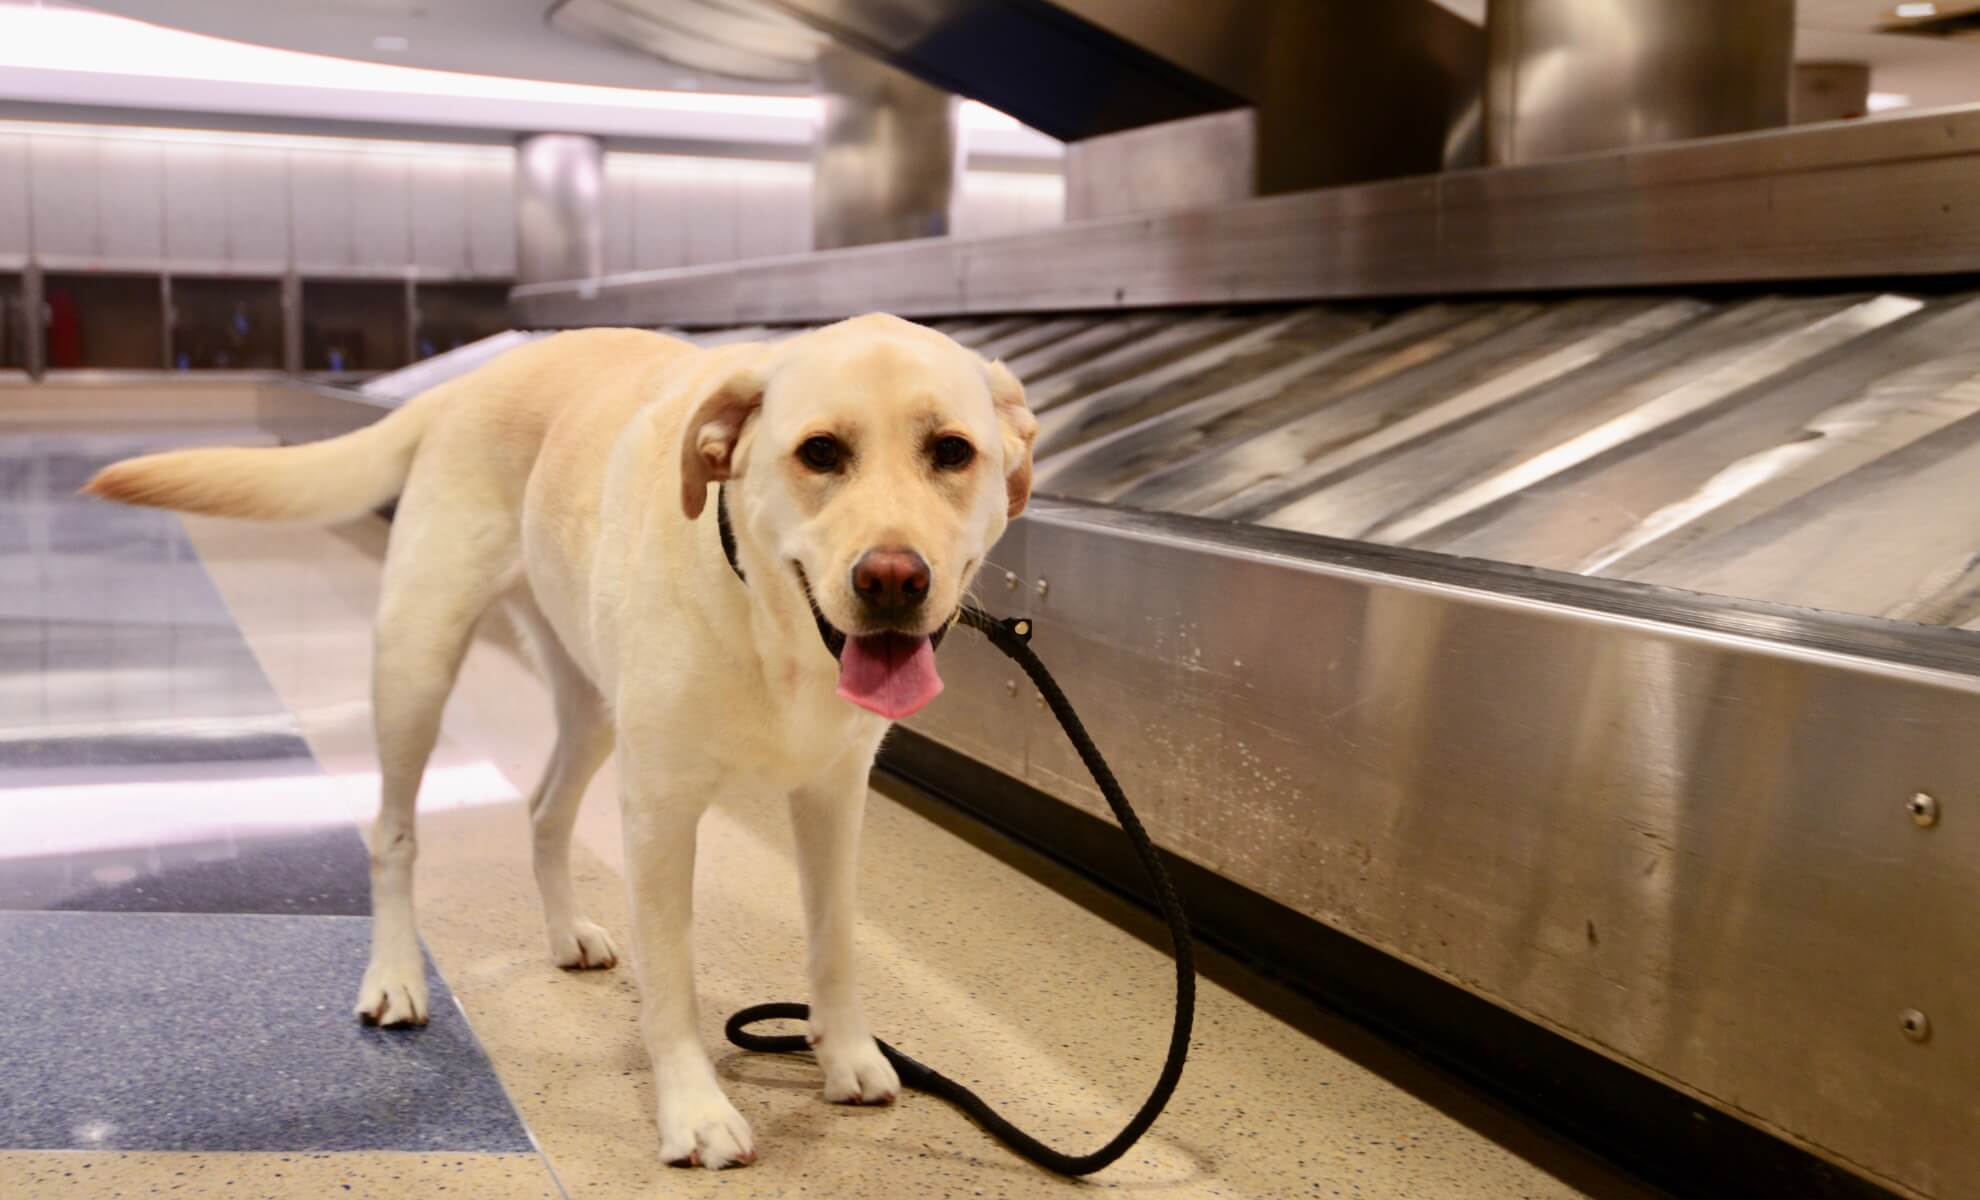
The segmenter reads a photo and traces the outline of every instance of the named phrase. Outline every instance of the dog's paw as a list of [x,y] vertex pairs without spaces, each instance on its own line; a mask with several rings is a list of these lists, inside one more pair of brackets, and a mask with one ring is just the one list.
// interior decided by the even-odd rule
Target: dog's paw
[[366,971],[354,1011],[364,1023],[383,1026],[424,1025],[428,1022],[428,995],[423,961],[415,955],[410,961],[373,959]]
[[556,965],[567,970],[609,969],[617,964],[618,954],[615,944],[605,929],[581,917],[567,930],[553,931],[551,935],[552,958]]
[[750,1126],[718,1089],[703,1095],[660,1105],[661,1159],[671,1166],[717,1169],[752,1164],[756,1158]]
[[831,1103],[865,1105],[885,1105],[895,1100],[901,1088],[896,1069],[886,1059],[871,1036],[855,1037],[830,1037],[813,1041],[813,1051],[825,1073],[824,1096]]

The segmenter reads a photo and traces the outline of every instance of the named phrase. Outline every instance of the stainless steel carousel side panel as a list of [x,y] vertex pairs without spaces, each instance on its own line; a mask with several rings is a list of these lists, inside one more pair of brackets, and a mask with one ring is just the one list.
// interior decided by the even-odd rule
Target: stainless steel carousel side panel
[[[1068,689],[1161,845],[1904,1192],[1931,1197],[1966,1196],[1980,1175],[1980,926],[1971,913],[1980,863],[1980,644],[1955,631],[1917,629],[1334,543],[1270,530],[1047,502],[1011,530],[980,590],[991,608],[1036,616],[1038,649]],[[944,648],[949,695],[912,724],[918,731],[1088,811],[1105,809],[1029,688],[975,638]],[[1943,805],[1937,825],[1922,828],[1906,807],[1922,791]],[[1907,1013],[1923,1013],[1930,1032],[1908,1037]]]

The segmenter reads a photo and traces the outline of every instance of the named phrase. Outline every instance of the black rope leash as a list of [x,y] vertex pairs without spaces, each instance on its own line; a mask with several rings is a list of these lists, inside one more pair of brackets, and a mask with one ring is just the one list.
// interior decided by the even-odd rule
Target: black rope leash
[[[1062,690],[1028,645],[1032,623],[1021,618],[1001,621],[967,605],[961,611],[961,622],[982,633],[997,649],[1019,664],[1044,698],[1106,800],[1148,874],[1170,933],[1176,972],[1176,999],[1170,1044],[1160,1077],[1138,1111],[1123,1129],[1101,1148],[1082,1155],[1068,1154],[1043,1143],[1012,1124],[969,1088],[881,1041],[878,1047],[896,1070],[904,1086],[948,1100],[1013,1151],[1047,1169],[1070,1177],[1091,1174],[1116,1161],[1146,1132],[1165,1107],[1181,1077],[1189,1047],[1195,995],[1195,971],[1188,923],[1179,899],[1150,838]],[[769,1053],[801,1052],[810,1048],[802,1035],[766,1035],[749,1032],[748,1026],[770,1019],[803,1020],[810,1014],[806,1004],[784,1002],[755,1005],[731,1015],[724,1030],[730,1042],[746,1050]]]

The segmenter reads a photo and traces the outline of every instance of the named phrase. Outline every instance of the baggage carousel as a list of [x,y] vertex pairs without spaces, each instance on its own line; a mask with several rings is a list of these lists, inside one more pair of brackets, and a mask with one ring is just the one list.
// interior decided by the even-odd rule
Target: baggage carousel
[[[1354,188],[967,243],[939,241],[518,291],[517,310],[532,329],[348,392],[269,384],[265,423],[294,440],[335,433],[543,328],[597,322],[677,329],[701,341],[762,337],[870,307],[916,315],[1018,372],[1040,420],[1035,505],[1005,538],[977,591],[986,608],[1034,618],[1039,652],[1067,686],[1159,842],[1196,874],[1206,932],[1448,1059],[1469,1061],[1623,1158],[1662,1094],[1678,1098],[1698,1132],[1670,1134],[1649,1174],[1721,1194],[1967,1196],[1980,1178],[1980,922],[1980,749],[1980,357],[1980,112],[1961,111]],[[916,719],[890,761],[997,823],[1106,875],[1092,816],[1105,811],[1049,715],[995,652],[964,639],[945,647],[946,698]],[[1772,1176],[1746,1131],[1813,1157],[1823,1171]],[[1458,1008],[1403,987],[1376,986],[1394,968],[1434,983]],[[1543,1061],[1513,1030],[1537,1031],[1581,1056]],[[1651,220],[1671,205],[1741,220]]]

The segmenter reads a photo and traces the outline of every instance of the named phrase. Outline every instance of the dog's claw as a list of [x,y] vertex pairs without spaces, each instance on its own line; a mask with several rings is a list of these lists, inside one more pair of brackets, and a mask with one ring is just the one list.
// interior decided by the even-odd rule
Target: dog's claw
[[568,971],[587,971],[611,969],[617,965],[616,948],[605,930],[588,921],[581,920],[562,932],[553,931],[551,938],[551,951],[553,962],[562,969]]
[[899,1093],[900,1086],[897,1072],[870,1036],[844,1037],[827,1031],[823,1042],[818,1047],[819,1062],[825,1073],[824,1097],[828,1102],[862,1106],[881,1106],[891,1103]]

